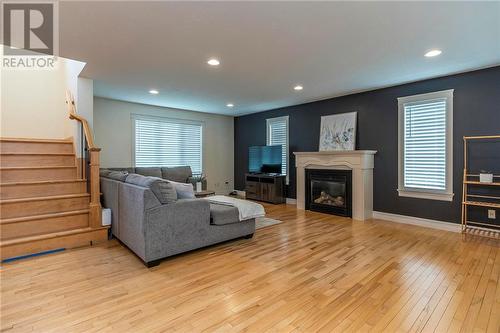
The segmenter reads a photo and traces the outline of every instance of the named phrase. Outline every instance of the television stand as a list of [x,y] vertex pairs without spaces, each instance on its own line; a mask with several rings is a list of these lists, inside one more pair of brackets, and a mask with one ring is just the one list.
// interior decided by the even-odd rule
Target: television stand
[[275,204],[285,203],[285,186],[286,176],[284,175],[257,173],[247,173],[245,176],[245,184],[246,198],[248,199],[269,202]]

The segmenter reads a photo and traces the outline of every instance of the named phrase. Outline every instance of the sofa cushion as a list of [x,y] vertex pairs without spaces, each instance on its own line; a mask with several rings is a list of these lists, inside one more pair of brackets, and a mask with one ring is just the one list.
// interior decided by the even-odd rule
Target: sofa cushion
[[136,167],[135,169],[135,173],[138,174],[145,176],[157,177],[158,178],[163,178],[162,176],[162,172],[160,167]]
[[121,181],[125,181],[129,173],[125,171],[111,171],[104,177],[109,178],[115,180]]
[[177,198],[180,199],[191,199],[195,198],[193,184],[189,183],[181,183],[173,181],[169,182],[173,184],[177,193]]
[[106,169],[100,169],[100,176],[103,177],[107,177],[111,171],[112,170]]
[[192,172],[190,167],[188,166],[182,166],[178,167],[162,167],[161,170],[161,178],[174,181],[177,182],[186,183],[188,178],[192,176]]
[[154,177],[145,176],[138,174],[129,174],[124,182],[144,187],[149,188],[157,198],[160,203],[165,204],[175,202],[177,199],[177,193],[175,188],[173,184],[167,181],[160,178]]
[[135,168],[131,167],[127,167],[129,168],[107,168],[108,170],[115,171],[124,171],[130,173],[135,173]]
[[231,206],[216,204],[212,204],[211,202],[210,207],[210,212],[211,224],[218,225],[223,225],[235,223],[239,223],[239,213],[237,208]]

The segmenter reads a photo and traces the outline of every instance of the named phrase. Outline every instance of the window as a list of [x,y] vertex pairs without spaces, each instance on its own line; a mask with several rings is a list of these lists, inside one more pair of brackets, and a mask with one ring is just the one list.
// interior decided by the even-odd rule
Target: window
[[283,145],[282,154],[282,174],[286,175],[286,183],[289,184],[288,167],[288,116],[284,116],[275,118],[267,119],[267,145]]
[[453,89],[425,94],[398,98],[399,122],[399,178],[398,191],[401,196],[450,201],[453,197],[452,182],[452,140],[453,108]]
[[193,174],[198,175],[202,173],[202,123],[190,121],[157,117],[151,117],[132,115],[133,129],[133,152],[134,162],[136,167],[160,166],[166,166],[170,167],[187,165],[191,167]]

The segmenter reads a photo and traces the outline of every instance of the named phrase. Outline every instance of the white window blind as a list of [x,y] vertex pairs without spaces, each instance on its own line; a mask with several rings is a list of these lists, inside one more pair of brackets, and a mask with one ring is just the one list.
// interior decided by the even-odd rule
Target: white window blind
[[405,120],[404,131],[404,187],[423,188],[442,190],[446,190],[446,99],[434,100],[410,103],[404,104],[404,116]]
[[287,176],[287,183],[288,181],[288,120],[288,116],[282,117],[267,119],[267,145],[282,145],[282,174]]
[[[400,119],[400,183],[399,187],[400,195],[406,191],[405,196],[412,196],[411,192],[428,192],[433,195],[427,198],[449,200],[451,192],[451,115],[452,91],[434,93],[407,97],[399,99]],[[447,196],[439,198],[439,194],[447,194]],[[424,197],[421,193],[413,196]]]
[[202,173],[202,122],[192,122],[181,120],[163,118],[134,116],[133,118],[134,128],[134,146],[135,166],[139,167],[156,166],[165,166],[169,167],[180,166],[190,166],[194,175],[198,175]]

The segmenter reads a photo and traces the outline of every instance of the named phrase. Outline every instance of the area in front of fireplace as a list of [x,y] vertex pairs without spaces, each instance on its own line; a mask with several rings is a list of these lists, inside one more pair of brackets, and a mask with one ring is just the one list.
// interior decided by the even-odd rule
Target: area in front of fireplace
[[306,182],[305,186],[306,192],[306,209],[338,215],[352,217],[352,170],[322,169],[306,169]]

